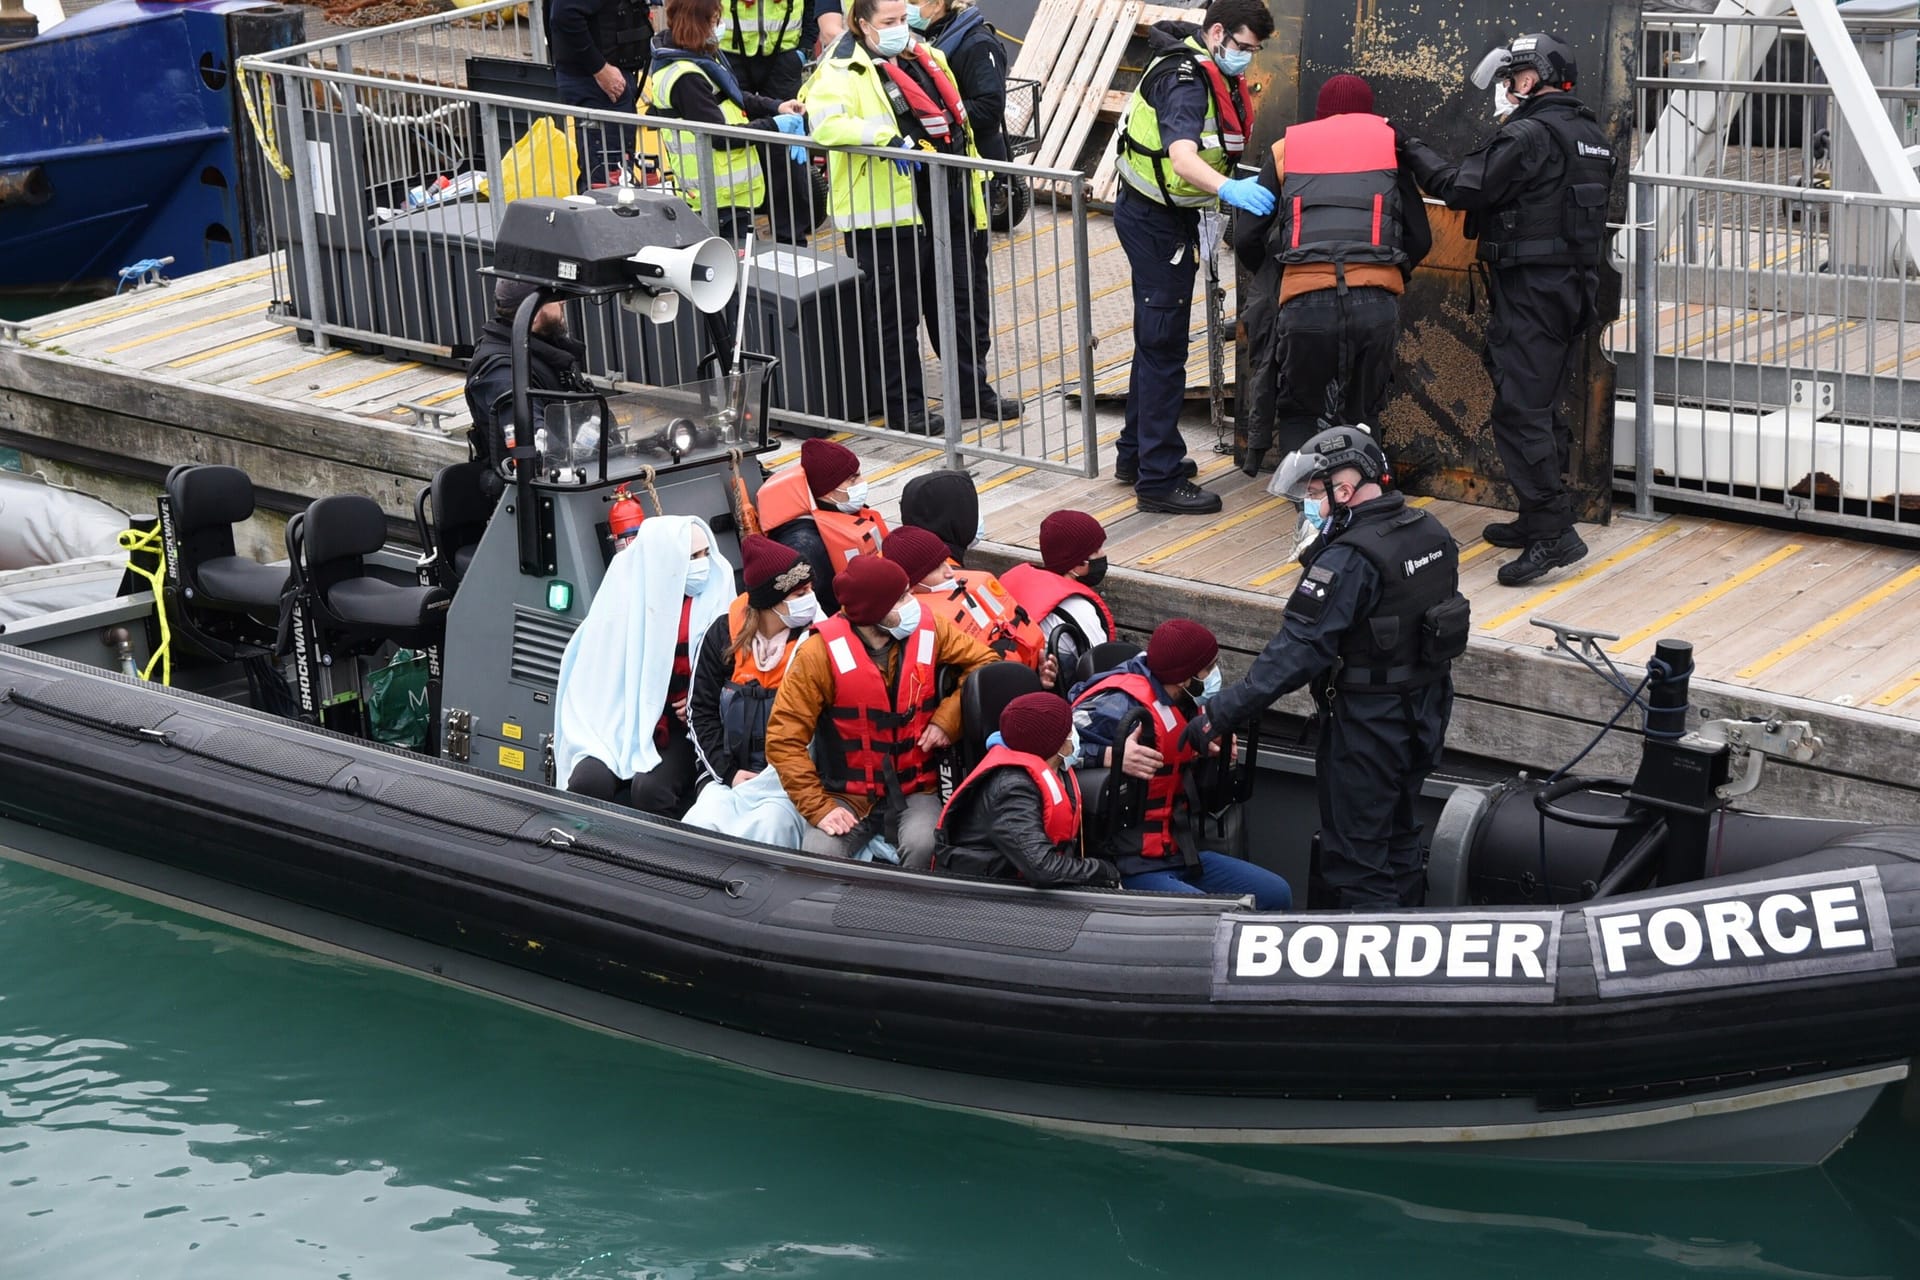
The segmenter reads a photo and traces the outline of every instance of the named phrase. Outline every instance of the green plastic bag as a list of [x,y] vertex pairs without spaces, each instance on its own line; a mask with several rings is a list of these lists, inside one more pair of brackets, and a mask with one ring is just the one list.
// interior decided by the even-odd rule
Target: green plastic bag
[[425,746],[430,725],[430,712],[428,696],[428,662],[425,654],[402,648],[390,664],[371,673],[367,680],[367,703],[372,738],[377,741],[418,751]]

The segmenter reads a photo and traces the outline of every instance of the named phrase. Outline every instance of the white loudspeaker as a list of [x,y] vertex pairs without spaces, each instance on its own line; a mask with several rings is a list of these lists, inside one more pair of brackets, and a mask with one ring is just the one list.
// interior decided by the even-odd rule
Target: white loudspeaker
[[685,297],[701,312],[712,314],[723,310],[734,291],[738,275],[738,254],[732,243],[717,237],[710,237],[696,244],[682,248],[644,247],[627,260],[634,265],[641,286],[648,289],[668,288]]

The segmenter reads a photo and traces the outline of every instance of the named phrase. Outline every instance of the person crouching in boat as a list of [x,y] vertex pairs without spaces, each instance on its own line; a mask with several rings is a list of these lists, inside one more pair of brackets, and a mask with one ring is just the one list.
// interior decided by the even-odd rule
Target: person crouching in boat
[[947,544],[935,532],[904,524],[892,530],[883,549],[882,556],[903,567],[922,606],[990,648],[1004,658],[1028,666],[1040,675],[1043,685],[1052,686],[1058,670],[1054,659],[1047,656],[1038,628],[1031,624],[994,576],[984,571],[958,571],[949,560]]
[[1121,882],[1113,863],[1083,854],[1082,801],[1074,775],[1061,765],[1072,752],[1072,710],[1062,697],[1040,691],[1015,698],[1003,709],[999,722],[999,740],[951,796],[939,822],[935,869],[980,878],[1019,879],[1037,887],[1084,885],[1111,887]]
[[[999,660],[991,650],[923,609],[900,566],[875,556],[852,561],[834,581],[842,612],[823,621],[795,655],[776,697],[767,730],[766,757],[809,826],[801,846],[807,853],[846,858],[864,852],[873,836],[882,836],[907,867],[926,868],[931,860],[940,805],[934,756],[961,732],[960,684],[976,669]],[[955,692],[941,698],[941,675],[952,675]]]
[[615,555],[585,618],[565,646],[557,687],[555,719],[555,775],[569,791],[674,818],[684,814],[697,788],[698,761],[687,723],[692,638],[703,637],[716,618],[724,619],[734,591],[731,569],[714,549],[717,545],[707,524],[694,516],[655,516],[644,521],[633,543]]
[[777,542],[797,550],[809,563],[823,615],[837,613],[839,604],[833,592],[832,578],[858,555],[878,555],[889,529],[883,517],[867,505],[867,484],[862,480],[860,458],[844,445],[825,439],[808,439],[801,445],[799,466],[780,469],[761,486],[754,503],[763,532]]
[[688,700],[689,723],[705,774],[731,787],[745,783],[766,767],[765,737],[774,699],[801,641],[808,635],[817,613],[810,566],[793,550],[762,536],[750,535],[741,543],[745,592],[734,599],[726,614],[713,620],[701,642]]
[[[1183,739],[1184,728],[1197,712],[1198,700],[1219,691],[1218,642],[1210,630],[1195,621],[1175,618],[1162,623],[1151,635],[1146,652],[1074,689],[1072,697],[1082,765],[1118,766],[1123,774],[1146,782],[1145,810],[1141,825],[1112,834],[1109,847],[1093,851],[1113,860],[1127,889],[1188,894],[1251,894],[1259,910],[1283,910],[1291,906],[1292,892],[1284,877],[1246,861],[1197,846],[1185,771],[1201,758]],[[1121,722],[1139,707],[1150,711],[1149,724],[1135,726],[1115,748]]]
[[[1109,608],[1095,589],[1106,576],[1105,529],[1095,517],[1083,511],[1063,510],[1050,513],[1041,523],[1039,534],[1040,565],[1018,565],[1007,570],[1001,580],[1006,590],[1040,629],[1049,650],[1058,653],[1060,671],[1059,688],[1071,685],[1081,656],[1110,641],[1116,630]],[[1054,636],[1065,629],[1057,643]]]

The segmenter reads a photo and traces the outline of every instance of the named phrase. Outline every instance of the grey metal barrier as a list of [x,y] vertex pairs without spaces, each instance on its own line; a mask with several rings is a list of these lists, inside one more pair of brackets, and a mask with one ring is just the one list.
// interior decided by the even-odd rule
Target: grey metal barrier
[[[1630,223],[1614,244],[1631,284],[1622,315],[1606,335],[1633,399],[1618,406],[1615,459],[1644,515],[1660,497],[1851,528],[1920,533],[1920,396],[1909,393],[1910,375],[1920,371],[1920,294],[1912,251],[1920,200],[1877,194],[1862,166],[1862,150],[1791,18],[1647,18],[1642,55],[1653,74],[1637,77],[1640,105]],[[1914,18],[1850,18],[1848,25],[1899,141],[1920,142]]]
[[[494,232],[509,200],[528,195],[575,195],[615,202],[622,191],[673,190],[714,232],[744,248],[743,285],[718,334],[689,310],[659,327],[616,305],[570,304],[569,329],[586,347],[588,370],[609,379],[666,385],[689,381],[718,336],[743,333],[746,347],[780,357],[773,419],[792,429],[922,438],[952,466],[977,457],[1084,475],[1096,473],[1091,265],[1097,259],[1079,174],[895,148],[825,148],[810,137],[666,118],[653,84],[642,89],[641,115],[561,104],[530,32],[505,2],[303,46],[242,64],[258,94],[256,136],[270,157],[263,193],[278,246],[275,296],[323,357],[335,343],[443,364],[461,360],[493,317],[488,278]],[[974,230],[975,188],[1024,196],[1017,214],[1001,199],[988,227]],[[454,21],[492,17],[475,54]]]

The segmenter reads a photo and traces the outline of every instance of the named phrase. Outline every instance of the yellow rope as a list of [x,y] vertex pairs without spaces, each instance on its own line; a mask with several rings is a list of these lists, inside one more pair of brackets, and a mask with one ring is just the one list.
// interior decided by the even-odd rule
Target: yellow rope
[[[159,621],[160,643],[146,665],[139,674],[141,679],[150,681],[155,664],[162,665],[161,683],[169,686],[171,682],[170,627],[165,605],[163,577],[165,569],[165,557],[161,542],[161,527],[158,521],[145,531],[125,530],[118,535],[119,546],[129,553],[128,569],[146,579],[154,596],[156,614]],[[142,552],[154,554],[159,560],[157,568],[149,569],[138,563],[134,556]]]
[[[254,99],[254,92],[249,89],[246,75],[243,70],[239,75],[240,97],[262,153],[271,168],[283,181],[293,179],[292,170],[281,155],[270,109],[266,114],[264,122]],[[271,100],[271,78],[264,72],[259,74],[259,91]],[[290,102],[289,110],[294,109]]]

